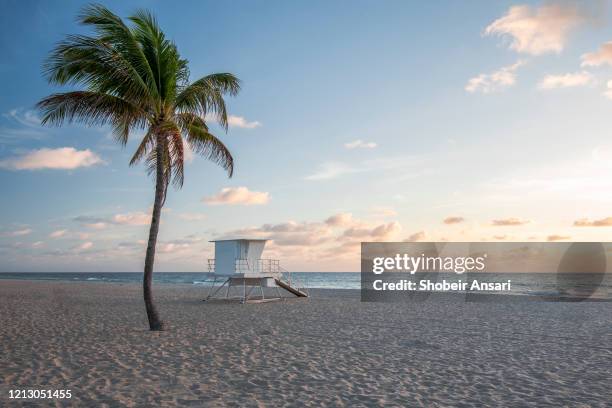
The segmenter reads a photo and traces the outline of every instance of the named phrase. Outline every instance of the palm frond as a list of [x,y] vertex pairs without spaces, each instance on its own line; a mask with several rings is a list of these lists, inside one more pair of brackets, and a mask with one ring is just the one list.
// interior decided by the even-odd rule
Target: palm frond
[[53,94],[43,99],[36,105],[42,112],[42,124],[49,124],[60,125],[65,122],[70,123],[77,120],[88,125],[102,125],[109,124],[113,126],[115,135],[121,143],[126,144],[130,129],[143,128],[146,124],[147,116],[140,108],[127,101],[112,95],[83,91],[70,92]]
[[221,140],[203,128],[191,124],[186,130],[186,139],[189,146],[194,152],[219,165],[227,171],[229,177],[232,177],[234,168],[234,161],[229,149],[225,146]]
[[195,112],[204,117],[208,114],[213,116],[223,128],[227,129],[227,111],[223,95],[228,94],[232,96],[237,94],[240,89],[240,81],[233,74],[225,73],[219,73],[206,76],[183,88],[177,96],[175,104],[178,110],[182,112]]

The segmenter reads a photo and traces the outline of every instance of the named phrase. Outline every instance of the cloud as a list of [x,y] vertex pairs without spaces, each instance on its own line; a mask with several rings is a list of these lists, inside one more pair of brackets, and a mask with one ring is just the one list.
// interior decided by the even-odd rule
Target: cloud
[[554,235],[550,235],[547,237],[547,241],[551,242],[556,241],[568,240],[572,238],[570,236]]
[[362,148],[369,149],[376,148],[377,144],[373,142],[365,142],[359,139],[351,142],[345,143],[344,146],[345,148],[350,149]]
[[52,169],[75,169],[81,167],[88,167],[105,162],[94,153],[88,149],[80,151],[70,147],[63,148],[51,149],[47,148],[31,151],[23,155],[0,160],[0,167],[12,170],[29,170]]
[[18,143],[26,139],[42,139],[45,134],[42,130],[40,124],[40,120],[35,111],[28,110],[24,112],[22,109],[13,109],[8,112],[1,115],[10,122],[11,127],[0,127],[0,139],[5,143],[9,143],[13,144]]
[[[192,248],[196,244],[202,241],[202,239],[195,236],[191,235],[181,239],[175,239],[173,240],[160,242],[156,250],[162,253],[173,253],[184,252]],[[140,247],[144,246],[144,243],[138,243],[139,248]]]
[[464,222],[466,220],[462,217],[456,216],[452,216],[445,218],[443,221],[444,224],[456,224]]
[[28,127],[39,127],[41,124],[41,120],[36,111],[30,110],[24,111],[21,109],[13,109],[8,112],[2,115],[7,118],[15,121],[21,124]]
[[80,216],[73,218],[73,220],[89,228],[98,230],[103,229],[110,225],[127,225],[131,226],[148,225],[150,221],[150,213],[138,212],[131,212],[133,213],[117,214],[111,217]]
[[582,67],[595,67],[603,65],[612,65],[612,41],[603,44],[596,52],[586,53],[581,56],[582,63],[581,64]]
[[107,226],[107,224],[103,222],[96,222],[94,223],[90,223],[84,224],[86,227],[97,230],[105,229]]
[[500,241],[505,240],[507,239],[507,235],[496,235],[492,237],[495,238],[493,239]]
[[581,86],[592,84],[594,81],[593,75],[585,71],[555,75],[547,75],[539,82],[538,88],[544,90]]
[[362,240],[384,241],[395,235],[401,231],[401,225],[397,222],[390,222],[390,223],[378,225],[372,228],[356,227],[351,227],[344,231],[343,236],[345,238],[356,238]]
[[358,171],[358,170],[350,166],[343,163],[330,162],[322,164],[316,172],[304,178],[305,180],[309,180],[313,181],[334,179],[343,175],[353,173]]
[[231,231],[221,236],[224,238],[235,238],[239,237],[268,239],[273,240],[275,245],[284,246],[303,246],[310,247],[324,243],[331,239],[331,227],[325,223],[313,222],[301,222],[289,221],[284,223],[274,224],[265,224],[259,227],[254,227]]
[[393,217],[398,215],[397,211],[389,207],[374,207],[370,210],[373,217]]
[[202,201],[210,205],[260,205],[267,204],[270,198],[268,192],[263,192],[251,191],[246,187],[227,187],[222,189],[219,193],[209,197],[205,197]]
[[69,231],[65,229],[61,230],[57,230],[53,232],[50,234],[49,235],[50,238],[59,238],[65,236],[65,234]]
[[494,35],[510,39],[509,48],[517,52],[536,56],[548,53],[560,53],[565,47],[569,33],[587,19],[584,13],[575,6],[567,4],[547,4],[540,7],[533,8],[527,5],[519,5],[510,7],[506,14],[493,22],[485,28],[484,35]]
[[492,221],[491,224],[495,226],[518,226],[527,224],[531,221],[527,220],[523,220],[518,218],[510,217],[512,218],[502,219],[497,219]]
[[333,215],[326,219],[325,223],[330,226],[335,227],[341,227],[351,225],[353,222],[352,214],[350,213],[341,213]]
[[92,248],[94,244],[90,241],[87,241],[77,246],[76,249],[81,250],[86,250]]
[[523,61],[519,61],[511,65],[503,67],[496,71],[490,74],[481,74],[473,78],[469,79],[464,89],[470,93],[480,92],[484,94],[488,94],[513,86],[516,82],[516,73],[517,69],[526,63]]
[[424,240],[426,237],[425,231],[420,231],[410,235],[409,237],[404,240],[404,242],[415,242]]
[[207,215],[200,213],[181,213],[177,215],[180,219],[188,221],[200,221],[205,219]]
[[[230,127],[249,129],[253,129],[262,126],[262,123],[258,121],[249,121],[241,116],[232,115],[228,115],[227,120],[229,128]],[[216,116],[212,114],[208,114],[205,119],[209,122],[218,122]]]
[[133,212],[135,213],[117,214],[113,216],[112,221],[114,224],[123,225],[148,225],[151,220],[151,215],[143,212]]
[[603,219],[595,220],[591,221],[585,218],[578,220],[574,221],[574,226],[581,227],[605,227],[612,226],[612,217],[608,217]]
[[28,228],[24,228],[22,229],[16,230],[4,233],[3,235],[7,236],[14,237],[29,235],[32,231],[32,229]]
[[248,121],[243,117],[239,116],[229,115],[228,118],[228,124],[230,127],[234,127],[250,129],[256,128],[261,126],[262,124],[258,121]]

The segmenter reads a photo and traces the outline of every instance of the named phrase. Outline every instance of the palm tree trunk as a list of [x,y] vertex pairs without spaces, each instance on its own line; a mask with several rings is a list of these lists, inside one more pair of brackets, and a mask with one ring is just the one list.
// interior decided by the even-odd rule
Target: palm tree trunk
[[163,325],[153,301],[152,290],[152,279],[156,245],[160,222],[161,211],[164,201],[165,189],[163,173],[163,160],[160,158],[163,157],[163,136],[158,134],[156,146],[158,160],[156,166],[156,178],[155,199],[153,209],[148,242],[145,260],[143,283],[143,293],[150,330],[154,331],[163,330]]

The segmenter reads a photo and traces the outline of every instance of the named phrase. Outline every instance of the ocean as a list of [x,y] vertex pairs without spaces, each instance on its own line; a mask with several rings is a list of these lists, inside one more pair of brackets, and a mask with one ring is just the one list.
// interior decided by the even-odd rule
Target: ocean
[[[500,294],[508,294],[534,296],[563,296],[564,292],[571,291],[593,291],[598,298],[612,300],[612,274],[594,276],[587,274],[548,274],[540,273],[536,274],[520,273],[479,273],[468,276],[451,273],[441,273],[434,276],[436,281],[446,280],[452,282],[460,279],[464,281],[474,279],[490,282],[505,282],[510,279],[512,283],[512,290],[508,292],[500,292]],[[42,273],[6,272],[0,274],[0,280],[5,279],[55,281],[92,282],[137,283],[142,281],[142,272],[124,272]],[[293,276],[306,284],[307,288],[318,289],[361,289],[361,274],[357,272],[292,272]],[[163,272],[154,272],[154,284],[172,284],[207,285],[206,279],[207,273]],[[433,279],[430,274],[427,279]]]

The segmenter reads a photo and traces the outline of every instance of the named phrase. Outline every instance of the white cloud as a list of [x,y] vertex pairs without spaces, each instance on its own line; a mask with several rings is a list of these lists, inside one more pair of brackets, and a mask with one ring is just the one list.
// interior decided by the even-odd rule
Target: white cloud
[[135,213],[117,214],[112,218],[113,223],[121,225],[148,225],[151,220],[151,216],[143,212],[133,212]]
[[13,237],[29,235],[32,231],[32,229],[28,228],[24,228],[22,229],[16,230],[5,233],[4,235]]
[[77,249],[82,250],[86,250],[92,248],[94,244],[90,241],[80,244],[77,248]]
[[555,75],[546,75],[541,81],[538,86],[539,89],[547,90],[551,89],[572,87],[588,85],[593,83],[594,79],[593,75],[585,71],[580,72]]
[[20,156],[0,160],[0,167],[12,170],[29,170],[52,169],[74,169],[80,167],[87,167],[104,163],[100,157],[88,149],[80,151],[70,147],[53,149],[45,148],[32,151]]
[[469,80],[465,87],[465,90],[470,93],[479,92],[486,94],[494,92],[512,86],[516,83],[516,73],[517,69],[526,63],[523,61],[519,61],[514,64],[500,68],[500,69],[489,74],[481,74]]
[[541,55],[547,53],[560,53],[566,45],[568,34],[575,28],[586,20],[584,13],[575,6],[567,4],[548,4],[535,8],[526,5],[511,6],[505,15],[491,23],[484,31],[484,35],[497,35],[503,37],[511,37],[509,48],[517,52],[533,55]]
[[234,127],[250,129],[256,128],[261,126],[262,124],[258,121],[248,121],[243,117],[239,116],[229,115],[228,118],[228,124],[230,127]]
[[348,149],[353,149],[360,148],[371,149],[377,147],[377,144],[373,142],[366,142],[362,140],[358,139],[344,144],[344,147]]
[[612,41],[603,44],[596,52],[586,53],[581,56],[582,61],[581,66],[586,67],[595,66],[600,66],[605,64],[612,65]]
[[260,205],[268,203],[270,197],[268,192],[263,192],[251,191],[246,187],[227,187],[222,189],[219,193],[209,197],[205,197],[202,201],[210,205]]
[[53,232],[48,236],[51,238],[59,238],[65,236],[65,235],[68,231],[64,229],[65,230],[57,230]]
[[[242,128],[247,129],[253,129],[262,126],[262,123],[258,121],[249,121],[245,118],[241,116],[232,115],[228,115],[227,120],[229,128],[230,127]],[[211,122],[218,122],[216,116],[209,113],[206,117],[206,121]]]

